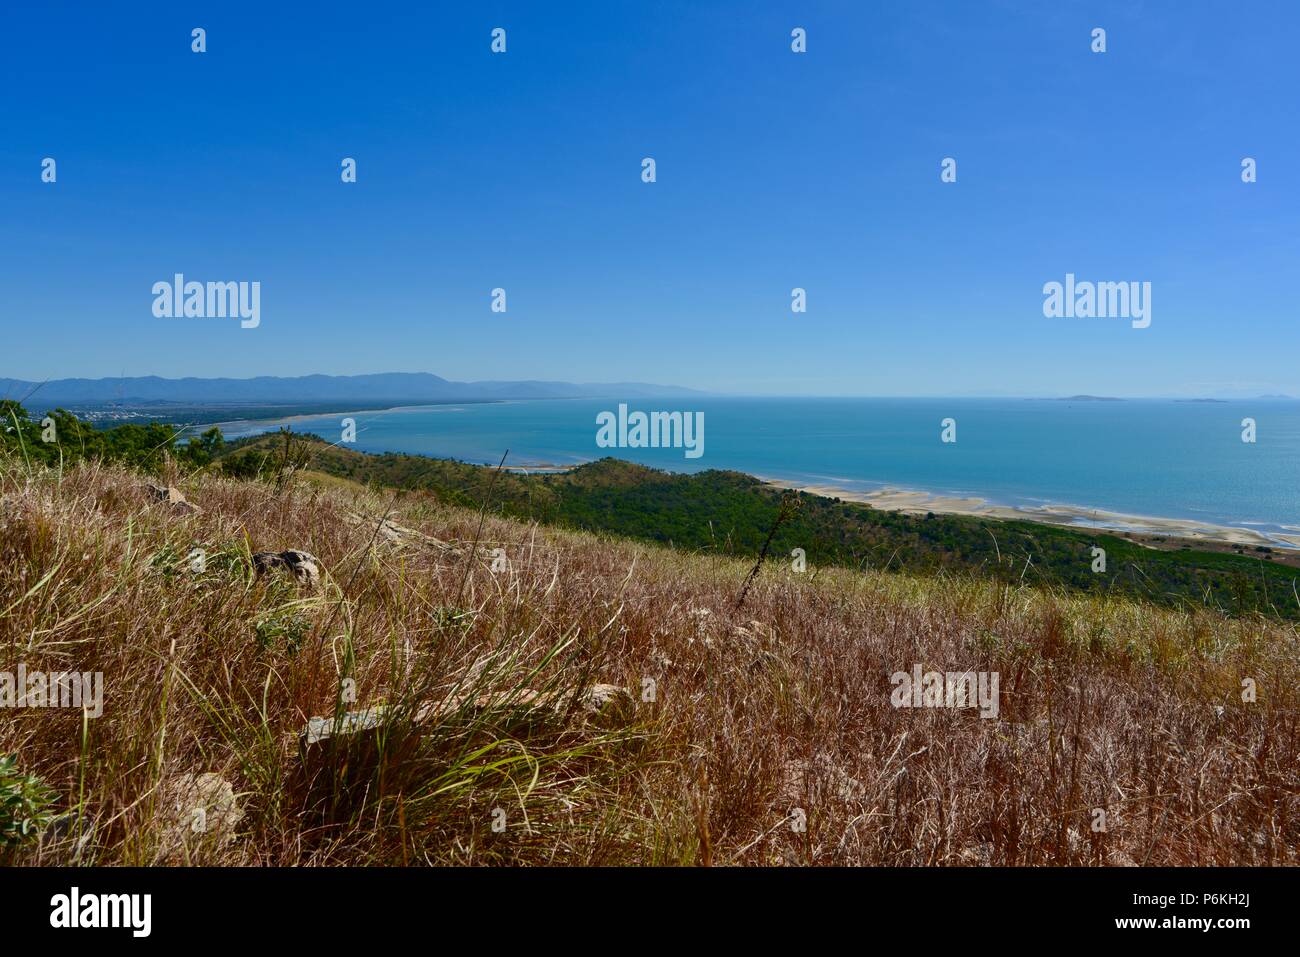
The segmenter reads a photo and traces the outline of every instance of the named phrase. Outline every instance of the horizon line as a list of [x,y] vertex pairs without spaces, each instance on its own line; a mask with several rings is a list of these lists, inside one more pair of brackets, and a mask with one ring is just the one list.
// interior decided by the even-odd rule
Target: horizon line
[[[533,378],[453,379],[425,370],[414,372],[391,371],[358,373],[313,372],[290,375],[265,374],[252,376],[202,375],[69,376],[58,378],[34,379],[0,376],[0,381],[36,386],[27,399],[51,384],[73,381],[105,383],[150,379],[176,383],[191,380],[202,382],[225,380],[244,382],[266,379],[283,381],[314,378],[351,379],[393,376],[423,376],[437,379],[450,385],[481,386],[488,383],[507,385],[525,384],[570,385],[586,388],[632,386],[696,392],[702,397],[732,399],[985,399],[1111,401],[1169,400],[1174,401],[1225,401],[1296,400],[1300,397],[1288,391],[1262,391],[1256,394],[1194,393],[1118,394],[1071,392],[1057,394],[1022,392],[990,393],[946,393],[768,392],[726,391],[633,379],[610,381]],[[413,402],[419,404],[428,400],[396,393],[389,396],[344,396],[325,399],[266,397],[233,398],[230,402],[277,401],[357,401],[368,398],[373,401]],[[481,396],[439,397],[439,401],[529,401],[604,398],[600,396],[506,397],[485,399]],[[141,400],[164,402],[220,403],[219,399],[176,399]],[[120,399],[87,399],[82,402],[124,402],[133,397],[124,396]]]

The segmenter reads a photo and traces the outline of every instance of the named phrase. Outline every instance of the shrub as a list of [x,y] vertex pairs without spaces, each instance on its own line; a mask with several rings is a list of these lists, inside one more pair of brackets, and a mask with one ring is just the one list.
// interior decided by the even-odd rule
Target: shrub
[[16,757],[12,755],[0,756],[0,848],[13,848],[33,840],[52,818],[51,808],[54,802],[54,793],[38,777],[19,773]]

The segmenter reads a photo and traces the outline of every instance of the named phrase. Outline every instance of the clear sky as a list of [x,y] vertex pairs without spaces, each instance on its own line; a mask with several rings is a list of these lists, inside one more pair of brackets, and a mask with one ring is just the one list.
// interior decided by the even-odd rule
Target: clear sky
[[[457,379],[644,380],[738,393],[855,395],[1300,394],[1300,186],[1300,5],[1290,1],[1044,2],[738,2],[190,3],[10,3],[1,15],[0,52],[7,78],[0,93],[0,377],[231,376],[426,371]],[[151,286],[180,272],[188,279],[261,282],[261,326],[243,330],[236,319],[156,319]],[[1044,282],[1079,280],[1151,282],[1151,322],[1043,317]],[[341,158],[357,159],[358,183],[340,182]],[[207,29],[207,53],[191,53],[191,28]],[[791,313],[791,288],[807,289],[807,313]],[[1258,160],[1258,183],[1241,182],[1242,158]],[[939,181],[943,158],[957,159],[957,183]],[[490,311],[492,288],[506,289],[508,313]],[[507,53],[490,52],[492,28],[506,29]],[[792,28],[807,29],[807,53],[791,52]],[[57,182],[41,183],[42,158],[57,160]],[[642,158],[656,159],[657,183],[641,182]],[[1106,28],[1106,53],[1091,52],[1093,27]]]

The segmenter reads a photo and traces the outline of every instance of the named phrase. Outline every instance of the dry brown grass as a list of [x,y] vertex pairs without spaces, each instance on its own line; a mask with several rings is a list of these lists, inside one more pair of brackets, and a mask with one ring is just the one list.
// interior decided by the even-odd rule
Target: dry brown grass
[[[94,835],[77,861],[143,865],[167,860],[165,782],[185,773],[218,772],[233,784],[245,814],[228,846],[193,841],[181,859],[222,864],[1123,864],[1295,864],[1298,856],[1297,636],[1293,627],[968,581],[765,566],[738,613],[732,609],[751,565],[488,518],[471,560],[479,515],[417,498],[297,483],[283,488],[206,476],[180,483],[202,513],[183,517],[151,502],[136,474],[88,465],[61,475],[0,461],[0,669],[103,671],[104,716],[84,723],[79,712],[21,709],[0,713],[0,749],[49,782]],[[639,699],[630,720],[582,721],[575,706],[544,718],[451,705],[417,734],[406,717],[417,703],[538,689],[570,700],[595,681],[624,685]],[[928,670],[999,672],[1002,716],[984,721],[970,711],[894,709],[888,675],[920,663]],[[357,708],[389,705],[382,753],[365,758],[342,751],[303,760],[297,735],[310,715],[334,715],[343,677],[356,681]],[[250,572],[251,551],[303,548],[320,558],[325,580],[319,591]],[[461,547],[456,553],[413,540],[399,548],[375,530],[389,508],[400,523]],[[47,841],[16,852],[16,863],[71,861],[70,842]],[[195,546],[207,551],[207,571],[191,573],[185,558]],[[505,548],[511,568],[493,573],[491,548]],[[1242,678],[1257,681],[1258,701],[1241,701]],[[1107,831],[1092,831],[1092,808],[1107,809]],[[806,831],[791,827],[796,807],[806,814]],[[649,678],[655,701],[640,701]]]

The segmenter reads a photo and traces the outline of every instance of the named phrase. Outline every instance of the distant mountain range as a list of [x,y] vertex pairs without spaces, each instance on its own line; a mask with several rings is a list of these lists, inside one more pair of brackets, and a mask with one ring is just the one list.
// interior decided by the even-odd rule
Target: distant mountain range
[[51,380],[44,383],[0,378],[0,398],[21,400],[30,395],[29,406],[45,408],[70,405],[201,403],[236,404],[273,403],[466,401],[471,400],[565,398],[603,398],[622,399],[706,395],[702,392],[679,387],[640,383],[580,384],[544,381],[498,381],[456,382],[428,373],[383,373],[351,376],[310,375],[301,377],[209,378],[168,379],[154,376],[121,378]]
[[[1280,400],[1295,401],[1294,397],[1283,394],[1275,394],[1257,395],[1244,393],[1214,397],[1168,397],[1164,396],[1136,397],[1132,398],[1142,398],[1168,400],[1179,402],[1204,403],[1222,403],[1232,401],[1255,400],[1264,400],[1275,401]],[[1053,401],[1084,402],[1104,402],[1129,401],[1130,398],[1081,394],[1079,395],[1053,397]]]

